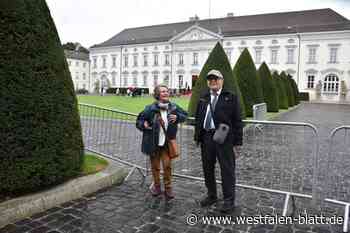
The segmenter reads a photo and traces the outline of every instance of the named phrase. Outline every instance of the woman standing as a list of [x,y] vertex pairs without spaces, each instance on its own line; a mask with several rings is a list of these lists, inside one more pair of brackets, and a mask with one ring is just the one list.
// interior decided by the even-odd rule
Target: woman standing
[[154,90],[154,97],[156,101],[150,105],[146,106],[144,110],[137,116],[136,127],[143,132],[142,145],[142,152],[150,156],[153,179],[153,184],[150,189],[153,196],[158,196],[162,193],[161,189],[160,174],[160,163],[162,161],[164,177],[163,175],[164,183],[165,196],[168,200],[174,198],[171,183],[172,176],[171,175],[171,159],[169,153],[169,140],[172,140],[176,138],[177,128],[177,124],[185,121],[187,116],[186,112],[176,104],[169,101],[169,91],[167,85],[157,85]]

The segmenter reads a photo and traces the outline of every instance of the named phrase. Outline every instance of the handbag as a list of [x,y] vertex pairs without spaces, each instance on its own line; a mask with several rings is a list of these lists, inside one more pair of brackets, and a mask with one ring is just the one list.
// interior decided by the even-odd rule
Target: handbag
[[[219,144],[223,144],[227,136],[230,129],[230,126],[226,124],[222,123],[220,123],[218,127],[218,128],[215,129],[215,132],[213,136],[213,141]],[[210,109],[213,120],[214,118],[214,116],[212,108],[212,104],[210,102]]]
[[168,140],[166,131],[167,132],[165,128],[163,119],[161,118],[160,114],[158,114],[158,118],[161,126],[164,131],[166,138],[167,147],[168,151],[168,156],[169,154],[170,159],[174,159],[180,156],[180,151],[178,145],[176,141],[176,139],[169,139]]

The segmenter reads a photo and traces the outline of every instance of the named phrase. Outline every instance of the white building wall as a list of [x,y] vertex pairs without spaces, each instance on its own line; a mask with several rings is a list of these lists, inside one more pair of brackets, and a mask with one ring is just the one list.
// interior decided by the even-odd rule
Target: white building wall
[[90,90],[90,62],[88,61],[75,59],[67,58],[67,62],[69,66],[69,68],[74,86],[75,90],[82,89]]
[[[202,40],[193,40],[188,36],[183,36],[180,40],[167,42],[109,47],[110,48],[94,48],[90,49],[91,70],[91,89],[93,89],[94,83],[106,77],[109,81],[112,87],[128,87],[132,86],[143,87],[143,75],[147,76],[147,86],[152,93],[154,86],[154,78],[156,74],[158,78],[158,84],[164,82],[164,78],[169,74],[169,88],[179,89],[179,75],[183,75],[183,89],[186,84],[192,87],[192,75],[198,75],[204,64],[211,50],[215,45],[218,40],[222,41],[223,47],[226,51],[231,51],[231,66],[233,67],[239,57],[242,50],[247,47],[254,61],[256,61],[256,50],[261,50],[261,62],[256,64],[257,70],[264,60],[272,71],[285,71],[293,76],[299,87],[300,91],[309,91],[312,99],[316,98],[315,87],[319,80],[323,82],[325,77],[329,74],[333,73],[338,76],[340,81],[344,79],[349,89],[350,87],[350,32],[329,32],[325,33],[311,33],[291,34],[224,38],[222,39],[206,37]],[[333,64],[329,63],[330,49],[333,46],[338,46],[337,63]],[[309,47],[316,46],[316,63],[309,64]],[[307,88],[307,78],[310,73],[315,74],[314,88]],[[322,95],[322,99],[333,100],[339,100],[340,95]],[[277,50],[277,58],[276,63],[271,63],[271,49]],[[288,48],[294,50],[294,57],[292,63],[288,63]],[[198,53],[198,65],[193,65],[193,52]],[[165,65],[165,53],[170,55],[170,65]],[[148,54],[148,65],[144,66],[143,55]],[[133,54],[138,56],[137,66],[133,66]],[[179,65],[179,54],[183,54],[184,65]],[[158,66],[154,66],[154,54],[158,54]],[[124,64],[124,56],[128,54],[128,68]],[[116,66],[112,68],[112,57],[116,56]],[[97,67],[94,68],[93,59],[97,58]],[[103,68],[103,57],[106,57],[106,66]],[[114,86],[112,79],[114,73],[116,78]],[[134,85],[134,77],[136,77],[136,85]],[[127,78],[127,85],[125,85],[125,78]],[[191,40],[187,41],[183,38],[188,38]]]

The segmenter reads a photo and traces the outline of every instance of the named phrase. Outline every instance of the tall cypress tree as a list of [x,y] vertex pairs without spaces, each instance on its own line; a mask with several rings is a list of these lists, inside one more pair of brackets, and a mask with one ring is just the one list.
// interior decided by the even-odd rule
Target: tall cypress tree
[[285,86],[279,75],[277,71],[273,72],[272,76],[275,81],[277,85],[277,89],[279,100],[279,109],[288,109],[288,99],[286,91]]
[[281,79],[282,80],[285,87],[286,93],[287,93],[288,105],[290,107],[295,105],[295,102],[294,93],[292,89],[291,84],[288,79],[287,75],[283,70],[280,75]]
[[260,84],[255,66],[248,49],[244,49],[234,67],[233,72],[234,75],[237,79],[240,90],[242,94],[243,100],[245,107],[247,117],[251,117],[253,114],[252,108],[254,104],[262,103],[263,99],[262,88]]
[[267,105],[267,111],[270,112],[278,112],[279,108],[279,99],[277,89],[276,81],[272,78],[271,73],[268,67],[264,61],[260,67],[259,66],[258,73],[261,79],[262,89],[263,89],[264,101]]
[[293,90],[295,100],[295,104],[299,104],[300,103],[299,96],[299,91],[296,83],[292,76],[289,73],[287,76],[289,81],[290,81],[291,86]]
[[0,126],[0,182],[0,193],[22,193],[39,189],[59,183],[79,174],[83,158],[83,146],[81,128],[73,85],[68,67],[56,29],[45,0],[1,0],[0,5],[0,17],[2,21],[0,25],[0,118],[2,122]]
[[233,75],[231,67],[228,59],[222,45],[218,42],[213,49],[210,54],[200,73],[199,77],[193,90],[188,109],[190,117],[195,114],[196,109],[201,93],[208,89],[206,77],[208,72],[213,69],[219,70],[223,74],[224,80],[224,88],[230,91],[238,96],[240,100],[242,116],[244,119],[245,113],[244,105],[243,105],[241,93],[238,86],[237,81]]

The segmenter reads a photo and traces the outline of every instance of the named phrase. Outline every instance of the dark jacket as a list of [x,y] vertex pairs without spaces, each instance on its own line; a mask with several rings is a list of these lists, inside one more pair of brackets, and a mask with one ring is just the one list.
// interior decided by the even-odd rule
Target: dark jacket
[[[241,113],[239,101],[238,97],[232,93],[223,89],[220,94],[215,108],[213,118],[216,129],[220,123],[224,123],[230,126],[230,130],[226,139],[224,143],[226,144],[228,143],[234,145],[242,145],[243,125],[241,118]],[[208,89],[206,92],[202,94],[199,100],[196,111],[195,118],[195,134],[194,139],[197,143],[202,142],[202,138],[204,131],[203,126],[208,104],[210,103],[210,93]]]
[[[143,132],[141,150],[144,154],[151,155],[156,151],[158,143],[159,137],[160,125],[156,114],[161,112],[157,102],[153,103],[153,104],[146,106],[144,110],[138,115],[136,122],[136,126],[139,130]],[[177,116],[177,119],[175,123],[168,122],[168,126],[166,134],[166,139],[175,139],[177,131],[177,124],[185,121],[187,117],[187,113],[180,107],[174,103],[169,103],[168,115],[173,114]],[[145,129],[144,124],[146,120],[149,124],[152,129]]]

